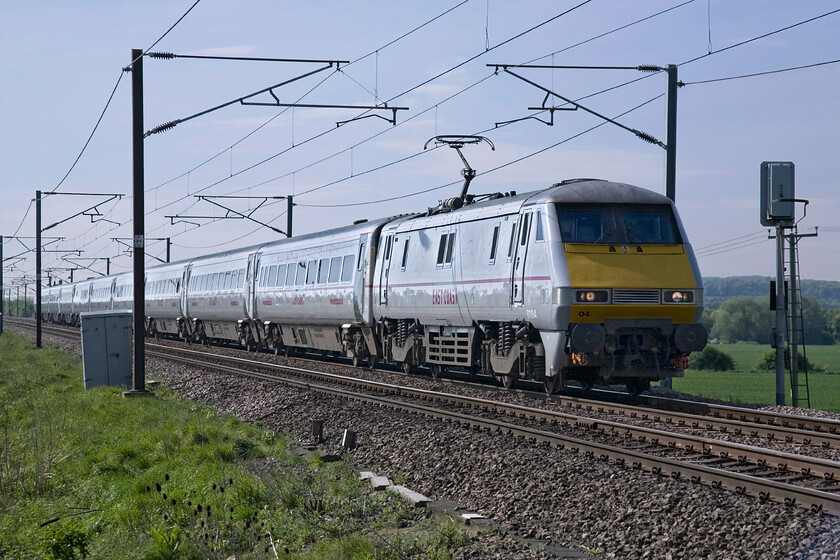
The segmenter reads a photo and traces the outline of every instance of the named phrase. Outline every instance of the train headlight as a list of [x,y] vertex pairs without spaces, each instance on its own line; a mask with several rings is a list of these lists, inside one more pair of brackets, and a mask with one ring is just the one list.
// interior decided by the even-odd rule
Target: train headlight
[[577,290],[575,293],[575,303],[581,304],[598,303],[607,303],[609,300],[609,292],[606,290]]
[[690,290],[665,290],[663,293],[663,302],[667,303],[679,304],[694,303],[694,292]]

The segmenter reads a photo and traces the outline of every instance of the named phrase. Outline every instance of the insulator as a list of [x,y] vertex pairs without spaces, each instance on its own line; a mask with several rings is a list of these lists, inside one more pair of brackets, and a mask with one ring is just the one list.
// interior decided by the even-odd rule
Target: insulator
[[640,65],[635,68],[639,71],[646,72],[656,72],[661,71],[664,69],[659,66],[655,65]]
[[170,121],[164,124],[158,126],[152,129],[145,133],[144,137],[147,137],[151,135],[163,132],[174,127],[182,121],[179,118],[178,120]]
[[657,139],[651,135],[642,131],[635,131],[635,135],[644,141],[657,145],[663,144]]
[[147,53],[150,58],[157,59],[173,59],[177,57],[174,53],[164,52],[154,52],[152,53]]

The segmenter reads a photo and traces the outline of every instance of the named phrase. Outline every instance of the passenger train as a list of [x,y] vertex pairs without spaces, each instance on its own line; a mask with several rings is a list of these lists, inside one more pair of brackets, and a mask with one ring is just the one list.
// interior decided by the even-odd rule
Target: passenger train
[[[490,374],[510,389],[519,378],[542,382],[549,393],[573,379],[588,387],[595,383],[626,384],[632,393],[646,389],[651,381],[683,375],[690,353],[704,348],[708,334],[699,322],[703,308],[703,283],[693,251],[673,202],[660,194],[632,185],[593,179],[571,179],[528,194],[505,193],[456,199],[424,213],[359,222],[349,226],[148,268],[145,281],[145,323],[148,336],[166,335],[193,342],[227,342],[284,353],[312,349],[349,357],[355,365],[397,364],[407,372],[426,366],[435,377],[449,367]],[[81,312],[132,308],[133,290],[131,272],[46,288],[43,292],[43,316],[51,321],[78,325]]]

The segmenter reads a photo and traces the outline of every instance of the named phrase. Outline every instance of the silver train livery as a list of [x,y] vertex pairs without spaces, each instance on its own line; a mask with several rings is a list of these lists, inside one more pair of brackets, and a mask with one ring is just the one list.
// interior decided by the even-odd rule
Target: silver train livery
[[[448,368],[488,373],[510,388],[519,378],[539,381],[549,392],[573,379],[588,387],[597,382],[626,384],[632,392],[644,390],[652,380],[683,375],[689,353],[703,349],[708,335],[699,321],[703,308],[703,284],[692,249],[673,202],[661,195],[632,185],[591,179],[574,179],[529,194],[490,195],[452,211],[443,206],[421,214],[382,219],[149,268],[145,279],[145,312],[147,335],[166,335],[194,342],[228,342],[285,353],[309,348],[346,356],[356,365],[397,364],[407,372],[425,366],[436,376]],[[132,308],[132,279],[130,273],[45,288],[41,301],[46,320],[78,325],[80,312]]]

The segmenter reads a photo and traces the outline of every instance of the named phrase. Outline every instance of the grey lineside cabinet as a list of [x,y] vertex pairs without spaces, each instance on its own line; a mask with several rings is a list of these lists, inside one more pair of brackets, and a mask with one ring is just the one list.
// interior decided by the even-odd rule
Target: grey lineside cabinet
[[132,312],[127,310],[91,312],[81,313],[82,351],[84,387],[88,389],[97,386],[104,385],[130,387],[132,383],[132,329],[133,325]]

